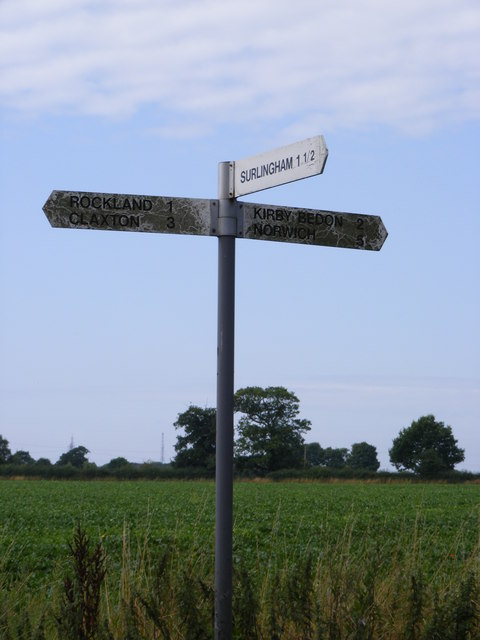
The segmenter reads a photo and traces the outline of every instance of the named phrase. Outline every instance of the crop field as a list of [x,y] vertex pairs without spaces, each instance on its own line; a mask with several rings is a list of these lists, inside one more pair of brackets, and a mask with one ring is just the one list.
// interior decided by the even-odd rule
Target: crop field
[[[237,637],[282,638],[428,638],[435,638],[436,629],[442,629],[442,638],[479,638],[478,615],[480,540],[480,485],[387,483],[301,483],[237,482],[234,489],[234,564]],[[98,612],[102,625],[92,636],[77,634],[70,637],[147,638],[210,637],[214,552],[214,482],[103,482],[14,481],[0,481],[0,638],[62,638],[55,612],[64,611],[65,576],[73,573],[72,541],[79,528],[86,533],[92,549],[98,544],[106,570]],[[196,615],[182,616],[182,607],[188,607]],[[164,593],[162,602],[151,593]],[[188,592],[196,601],[188,605]]]

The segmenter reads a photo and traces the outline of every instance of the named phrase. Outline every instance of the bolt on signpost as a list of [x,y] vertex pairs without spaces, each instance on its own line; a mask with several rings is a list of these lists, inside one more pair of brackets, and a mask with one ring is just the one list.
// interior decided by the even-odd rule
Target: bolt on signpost
[[322,173],[328,153],[323,136],[317,136],[239,161],[219,163],[217,200],[153,196],[63,191],[52,191],[43,208],[52,227],[218,236],[217,417],[216,446],[215,580],[215,640],[230,640],[232,633],[232,542],[233,520],[233,434],[234,356],[235,258],[235,238],[244,238],[379,251],[388,235],[380,216],[237,202],[237,197]]

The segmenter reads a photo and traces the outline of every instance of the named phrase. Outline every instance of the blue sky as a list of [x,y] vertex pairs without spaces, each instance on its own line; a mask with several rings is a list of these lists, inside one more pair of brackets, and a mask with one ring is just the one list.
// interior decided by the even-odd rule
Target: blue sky
[[379,253],[238,239],[236,270],[236,387],[282,385],[299,395],[302,416],[313,422],[306,440],[343,448],[364,440],[376,445],[383,468],[388,468],[388,449],[399,430],[426,413],[450,425],[467,456],[461,467],[480,472],[480,311],[479,276],[480,8],[476,0],[406,0],[400,4],[373,0],[223,1],[213,0],[1,0],[0,5],[0,305],[0,431],[13,449],[56,460],[73,439],[90,450],[90,459],[101,465],[120,454],[133,461],[160,460],[163,432],[165,461],[173,455],[175,417],[191,404],[216,406],[217,238],[51,229],[41,209],[52,189],[210,198],[217,197],[217,163],[238,159],[323,133],[330,152],[323,175],[247,196],[244,201],[380,215],[390,235]]

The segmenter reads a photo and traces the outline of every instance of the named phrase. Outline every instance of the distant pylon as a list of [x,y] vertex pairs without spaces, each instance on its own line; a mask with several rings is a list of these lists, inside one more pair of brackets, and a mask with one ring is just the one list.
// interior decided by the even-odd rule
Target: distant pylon
[[70,452],[73,448],[74,450],[74,439],[72,434],[69,447]]
[[161,461],[163,465],[164,463],[164,434],[162,431],[161,442]]

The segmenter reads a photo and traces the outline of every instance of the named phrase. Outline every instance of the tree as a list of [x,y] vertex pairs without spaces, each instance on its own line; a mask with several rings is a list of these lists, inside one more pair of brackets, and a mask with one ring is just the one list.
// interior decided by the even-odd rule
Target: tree
[[174,425],[176,429],[184,429],[185,435],[181,436],[177,436],[177,442],[174,447],[177,453],[173,462],[176,467],[199,467],[211,470],[215,469],[216,423],[216,412],[215,408],[203,408],[192,405],[184,412],[179,414]]
[[238,437],[235,450],[238,467],[250,468],[257,472],[264,473],[280,469],[300,467],[303,462],[303,433],[310,430],[310,420],[296,418],[299,413],[299,400],[295,394],[282,387],[247,387],[237,391],[235,395],[235,411],[243,414],[237,425]]
[[19,450],[12,454],[8,460],[8,463],[12,464],[23,465],[33,464],[35,461],[28,451]]
[[123,468],[130,465],[129,461],[124,457],[118,457],[111,459],[109,463],[105,465],[108,469],[113,470]]
[[35,466],[38,467],[48,467],[52,466],[52,465],[51,461],[47,458],[41,457],[35,461]]
[[347,462],[348,466],[354,469],[364,469],[375,472],[377,471],[380,465],[378,460],[376,447],[365,442],[361,442],[359,443],[354,443],[351,448],[350,454],[348,455]]
[[346,448],[335,448],[327,447],[324,451],[324,458],[323,465],[329,468],[335,468],[337,469],[345,467],[347,463],[348,449]]
[[6,463],[7,462],[11,455],[11,451],[9,447],[9,441],[4,438],[3,438],[0,433],[0,464]]
[[413,421],[410,427],[402,429],[399,434],[393,441],[393,446],[389,451],[391,463],[399,470],[410,470],[423,476],[435,476],[445,471],[452,470],[456,464],[464,460],[464,450],[458,447],[450,426],[445,426],[443,422],[437,422],[433,415],[421,416],[417,421]]
[[67,452],[62,454],[56,464],[56,465],[60,466],[64,466],[70,464],[74,467],[78,468],[82,468],[88,461],[86,456],[89,452],[89,450],[82,446],[77,446]]
[[304,446],[304,456],[307,466],[319,466],[323,465],[324,461],[324,450],[318,442],[311,443],[306,443]]

